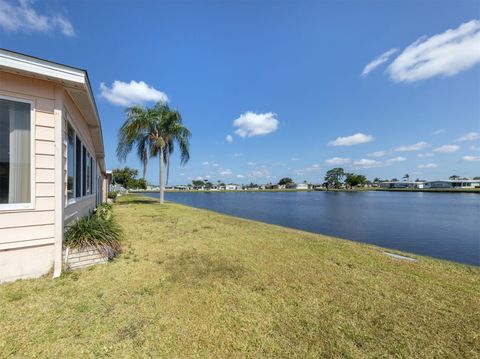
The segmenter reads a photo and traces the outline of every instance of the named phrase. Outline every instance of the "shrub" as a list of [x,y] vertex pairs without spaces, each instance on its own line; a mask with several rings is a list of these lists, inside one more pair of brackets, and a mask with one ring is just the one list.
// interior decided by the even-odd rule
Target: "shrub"
[[112,258],[121,252],[121,244],[120,244],[123,234],[121,227],[118,224],[113,218],[105,219],[100,216],[94,215],[90,215],[80,219],[68,227],[65,233],[65,239],[64,244],[69,247],[75,248],[96,247],[105,257]]
[[112,215],[112,205],[107,203],[101,203],[97,208],[95,212],[95,215],[100,218],[106,220],[107,220],[111,219]]
[[110,199],[114,199],[112,200],[116,199],[117,195],[117,192],[115,191],[112,191],[108,192],[108,198]]

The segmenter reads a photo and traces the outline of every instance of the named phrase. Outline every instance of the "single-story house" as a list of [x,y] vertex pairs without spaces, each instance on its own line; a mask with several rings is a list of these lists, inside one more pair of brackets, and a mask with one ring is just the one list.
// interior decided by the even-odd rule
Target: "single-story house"
[[425,183],[425,188],[445,188],[462,189],[475,188],[480,187],[480,180],[470,180],[464,179],[462,180],[444,180],[430,181]]
[[418,189],[424,188],[425,184],[425,182],[420,182],[400,181],[386,181],[380,183],[380,188],[420,188]]
[[290,189],[303,190],[307,190],[309,189],[309,185],[306,183],[295,183],[288,185],[289,190]]
[[278,190],[285,189],[286,187],[285,185],[273,184],[270,183],[265,185],[265,189],[270,190]]
[[241,190],[241,186],[236,184],[230,184],[226,185],[226,190],[228,191],[232,191]]
[[42,276],[54,268],[54,277],[60,276],[62,268],[62,251],[65,226],[73,220],[89,213],[100,203],[106,200],[107,185],[101,125],[87,71],[0,48],[0,282]]

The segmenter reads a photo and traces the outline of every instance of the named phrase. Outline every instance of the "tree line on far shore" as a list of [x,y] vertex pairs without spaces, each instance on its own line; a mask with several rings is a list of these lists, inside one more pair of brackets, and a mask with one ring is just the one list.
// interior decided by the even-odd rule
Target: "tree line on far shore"
[[[400,180],[396,178],[384,180],[376,177],[370,182],[364,175],[347,172],[342,168],[334,168],[327,171],[321,186],[334,189],[342,187],[353,188],[373,184],[379,184],[380,182],[389,181],[395,182]],[[145,178],[137,178],[138,174],[138,170],[126,167],[114,169],[112,173],[113,182],[121,186],[126,189],[147,189],[147,183]],[[214,183],[209,180],[196,179],[191,181],[193,186],[208,189],[215,187],[226,187],[225,183],[219,180]],[[278,185],[288,188],[295,184],[294,180],[289,177],[283,177],[278,181]],[[261,185],[252,182],[242,186],[242,188],[251,189],[261,188]],[[451,175],[448,180],[467,180],[469,179],[456,175]],[[410,181],[410,174],[405,174],[401,179],[405,181]],[[413,182],[426,182],[418,178]],[[479,181],[480,176],[472,178]],[[268,182],[267,186],[273,184]],[[306,184],[307,180],[302,182]]]

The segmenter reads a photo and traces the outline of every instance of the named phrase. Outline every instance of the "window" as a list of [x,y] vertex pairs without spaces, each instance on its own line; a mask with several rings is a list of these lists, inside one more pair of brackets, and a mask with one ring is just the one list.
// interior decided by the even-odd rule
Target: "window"
[[90,186],[91,194],[95,193],[94,184],[94,166],[95,162],[91,156],[90,158]]
[[87,153],[86,160],[86,193],[87,195],[91,194],[91,158],[90,154]]
[[86,194],[86,161],[86,150],[85,146],[82,145],[82,196],[85,196]]
[[32,193],[31,174],[32,155],[31,148],[31,104],[29,103],[0,98],[0,207],[3,205],[20,204],[24,207],[31,204]]
[[67,127],[67,199],[70,200],[75,198],[74,188],[75,184],[75,133],[73,127],[68,122]]
[[94,169],[95,161],[79,137],[76,135],[75,130],[71,124],[67,121],[67,196],[68,202],[72,203],[78,198],[95,194],[96,192],[94,185]]
[[80,140],[77,136],[76,138],[76,142],[75,169],[75,179],[76,196],[77,198],[82,196],[82,165],[81,167],[82,161],[82,145]]

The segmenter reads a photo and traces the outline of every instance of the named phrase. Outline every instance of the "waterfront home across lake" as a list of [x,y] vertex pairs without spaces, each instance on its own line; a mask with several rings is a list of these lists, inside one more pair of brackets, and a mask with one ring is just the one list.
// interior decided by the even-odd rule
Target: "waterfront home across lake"
[[61,274],[64,226],[73,220],[89,213],[101,202],[105,200],[107,182],[105,174],[104,150],[100,120],[86,71],[6,50],[0,48],[0,282],[24,278],[37,277],[47,273],[54,267],[54,276]]
[[386,181],[380,183],[380,187],[383,188],[418,188],[420,189],[425,187],[425,182],[420,182],[400,181]]
[[306,183],[294,183],[288,186],[289,189],[303,190],[307,190],[309,189],[309,185]]
[[425,184],[425,188],[455,188],[461,189],[476,188],[480,188],[480,180],[469,180],[465,179],[463,180],[443,180],[426,182]]

